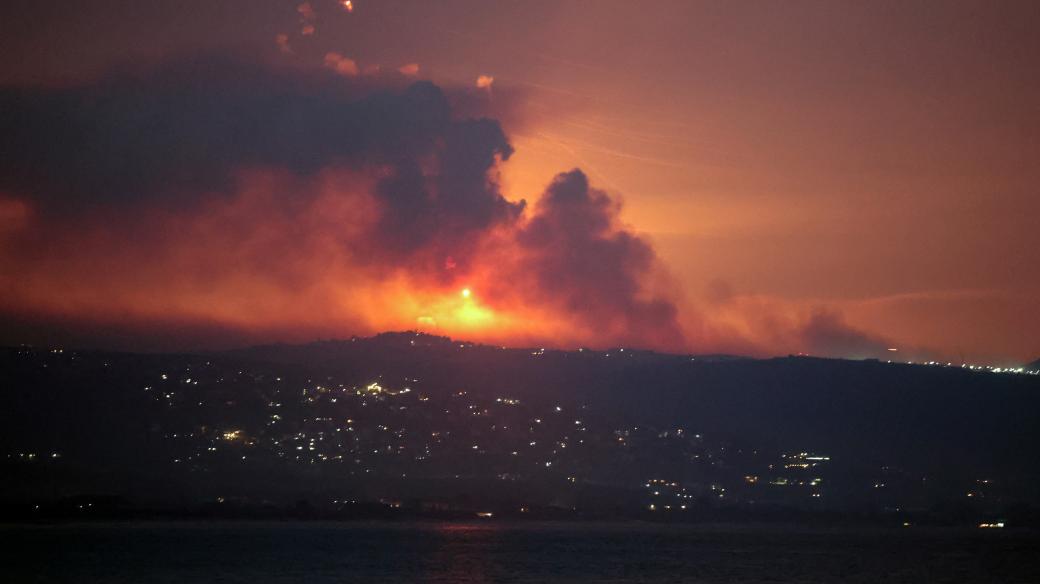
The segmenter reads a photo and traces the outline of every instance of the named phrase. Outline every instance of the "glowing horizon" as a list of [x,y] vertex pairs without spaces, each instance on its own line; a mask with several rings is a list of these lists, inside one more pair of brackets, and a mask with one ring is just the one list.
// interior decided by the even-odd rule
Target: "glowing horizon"
[[461,3],[438,6],[313,0],[278,7],[231,2],[196,7],[192,16],[172,2],[125,13],[93,5],[0,15],[14,58],[0,65],[0,152],[0,319],[3,343],[68,341],[95,346],[201,347],[421,329],[492,344],[562,347],[623,345],[678,352],[823,355],[1014,364],[1040,358],[1038,237],[1033,103],[1040,99],[1040,79],[1028,55],[1040,53],[1029,10],[1013,3],[974,11],[955,3],[934,11],[843,4],[839,7],[666,4],[649,9],[620,1],[591,12],[575,3]]

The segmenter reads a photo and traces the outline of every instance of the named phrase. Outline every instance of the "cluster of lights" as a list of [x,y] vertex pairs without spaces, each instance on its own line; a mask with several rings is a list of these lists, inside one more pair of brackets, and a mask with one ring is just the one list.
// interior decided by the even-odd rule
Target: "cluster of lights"
[[[344,399],[348,399],[350,394],[355,393],[360,396],[365,396],[366,400],[358,400],[362,406],[376,402],[392,401],[385,396],[394,396],[411,392],[407,387],[398,391],[389,390],[376,381],[362,386],[362,388],[341,385],[327,387],[320,385],[313,385],[308,378],[306,388],[302,390],[303,398],[309,403],[314,403],[312,396],[317,397],[321,394],[342,391]],[[235,450],[237,445],[218,443],[221,438],[226,441],[237,441],[241,440],[240,445],[249,446],[270,441],[279,448],[284,447],[283,440],[254,437],[250,434],[244,434],[242,430],[234,429],[219,430],[216,432],[208,431],[203,426],[200,436],[210,441],[206,452],[215,452],[219,450],[223,452],[229,450],[238,454]],[[311,463],[315,463],[314,456],[323,461],[328,460],[343,460],[344,456],[329,456],[316,451],[326,439],[323,433],[319,432],[315,435],[309,435],[302,433],[296,435],[295,444],[289,447],[301,451],[313,452]],[[783,460],[777,466],[788,468],[807,469],[830,461],[830,457],[806,452],[781,454]],[[559,423],[566,423],[569,428],[571,420],[578,431],[586,431],[583,421],[569,416],[561,417],[564,408],[559,405],[546,405],[547,412],[542,414],[546,418],[527,418],[531,423],[551,426],[554,419]],[[665,481],[661,479],[654,479],[644,485],[657,497],[673,495],[679,499],[676,503],[680,503],[682,499],[692,498],[678,483]],[[165,373],[161,374],[161,378],[169,381],[171,387],[175,384],[198,385],[200,380],[198,375],[189,376],[172,371],[169,376]],[[781,477],[768,482],[775,485],[807,485],[811,487],[818,487],[823,481],[819,478],[805,478],[804,482],[796,478],[792,479]],[[1008,368],[1004,369],[990,366],[978,366],[963,364],[962,367],[974,370],[984,370],[996,373],[1018,373],[1037,374],[1037,371],[1026,371],[1022,368]],[[534,463],[540,466],[562,468],[561,472],[567,469],[567,459],[545,461],[545,457]],[[402,446],[379,445],[380,449],[372,450],[372,454],[401,454]],[[565,441],[553,440],[547,436],[539,443],[554,448],[566,449],[569,443]],[[256,381],[271,380],[266,374],[252,373],[245,373],[239,370],[238,375],[244,375]],[[629,430],[614,430],[613,434],[617,441],[624,445],[629,434]],[[380,423],[377,428],[383,432],[392,433],[399,438],[405,433],[405,429],[395,430]],[[519,400],[511,398],[500,397],[495,399],[496,403],[513,406],[519,405]],[[669,511],[674,505],[661,505],[662,499],[653,499],[657,502],[649,505],[650,510],[664,509]],[[470,443],[465,445],[480,454],[485,454],[484,448],[494,445],[486,442],[483,446]],[[978,524],[979,528],[1001,528],[1005,526],[1003,522]],[[743,478],[747,484],[755,484],[759,482],[759,477],[755,475],[748,475]],[[17,454],[18,457],[31,460],[48,455],[28,454]],[[270,414],[268,425],[272,425],[281,420],[281,416],[277,414]],[[978,498],[986,497],[984,493],[978,491],[968,492],[967,497]],[[712,490],[722,497],[726,489],[712,484]],[[328,417],[320,418],[314,416],[313,422],[330,422],[334,419]],[[354,423],[354,419],[346,419],[348,426],[342,428],[348,432],[353,432],[354,428],[348,425]],[[654,429],[658,438],[668,438],[671,432],[658,432]],[[416,460],[424,459],[430,455],[430,447],[427,443],[425,455],[416,457]],[[922,364],[936,366],[953,366],[948,363],[944,364],[932,361]],[[875,489],[884,489],[887,485],[883,482],[872,483]],[[460,390],[454,393],[453,397],[465,397],[468,392]],[[266,404],[271,408],[282,407],[281,403],[271,401]],[[469,289],[464,289],[462,293],[463,298],[469,298],[472,293]],[[190,461],[194,458],[202,458],[201,453],[196,451],[195,456],[188,456],[186,460]],[[674,436],[681,437],[684,433],[683,429],[674,430]],[[975,482],[982,485],[990,483],[990,479],[980,479]],[[416,399],[421,402],[429,401],[429,397],[419,395]],[[586,409],[584,405],[579,408],[566,404],[568,410]],[[172,400],[174,396],[173,392],[163,394],[167,400]],[[189,398],[182,398],[181,401],[190,401],[190,394],[178,393],[178,398],[188,394]],[[407,408],[403,405],[395,404],[394,409],[403,410]],[[566,477],[570,483],[576,483],[577,477]],[[143,391],[151,391],[159,387],[146,386]],[[821,497],[820,492],[812,492],[811,497]],[[793,473],[796,477],[808,475],[810,473]],[[488,409],[483,409],[478,412],[484,415],[488,415]],[[468,410],[477,410],[478,406],[468,405]],[[56,458],[60,457],[59,453],[52,453],[49,457]],[[405,379],[405,382],[418,382],[418,379]],[[441,432],[431,432],[431,436],[438,437]],[[337,402],[335,397],[327,397],[333,403]],[[508,475],[502,474],[498,478],[505,480]],[[581,440],[574,440],[571,444],[581,444]],[[512,451],[511,456],[518,456],[518,451]],[[361,464],[361,459],[354,459],[354,463]],[[156,392],[154,398],[158,400],[160,392]],[[202,378],[203,383],[208,383],[204,374]],[[531,440],[530,446],[534,447],[537,443]],[[184,434],[185,438],[195,436],[190,434]],[[364,473],[369,473],[372,469],[364,469]],[[273,379],[279,382],[283,380],[279,377]],[[682,505],[677,508],[685,509],[687,505]],[[219,383],[225,378],[220,378],[215,381]],[[327,436],[331,437],[336,435],[330,432]],[[340,432],[341,428],[336,428],[334,432]],[[300,395],[294,389],[293,395]],[[553,450],[551,454],[557,454],[557,450]],[[283,456],[283,452],[278,452],[278,456]],[[303,460],[308,460],[305,452]],[[301,456],[296,456],[296,460],[301,460]],[[178,433],[171,436],[177,439]],[[697,433],[696,438],[700,439],[701,435]],[[181,462],[181,459],[175,459],[174,462]],[[692,458],[700,458],[699,454]],[[165,438],[171,438],[168,433]],[[552,413],[558,414],[554,418]],[[771,470],[774,465],[769,464]],[[8,458],[15,456],[9,454]],[[708,459],[713,456],[708,454]],[[246,456],[241,456],[244,461]],[[680,493],[674,492],[681,489]],[[309,419],[304,417],[305,422]],[[769,478],[764,475],[763,479]],[[491,516],[489,511],[487,517]],[[500,427],[504,430],[505,426]],[[567,440],[566,436],[562,437]]]
[[[965,363],[961,363],[960,368],[972,371],[984,371],[993,373],[1006,374],[1040,375],[1040,369],[1027,369],[1024,367],[1003,367],[991,365],[980,365]],[[912,361],[907,361],[906,364],[911,365],[918,365],[944,367],[954,367],[955,365],[951,362],[930,361],[919,363]],[[889,364],[893,361],[887,361]]]

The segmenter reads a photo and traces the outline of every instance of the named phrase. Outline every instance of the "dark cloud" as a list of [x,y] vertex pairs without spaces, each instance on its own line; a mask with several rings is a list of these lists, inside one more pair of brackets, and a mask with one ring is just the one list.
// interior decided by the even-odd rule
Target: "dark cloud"
[[878,357],[884,354],[890,345],[883,339],[867,334],[848,325],[840,313],[824,310],[816,310],[798,331],[803,345],[809,353],[817,355],[852,358]]
[[5,188],[25,191],[37,198],[72,205],[170,195],[182,196],[227,187],[233,169],[243,166],[282,166],[299,173],[313,172],[334,161],[359,163],[414,157],[427,150],[449,124],[449,108],[443,94],[431,84],[416,84],[402,93],[386,92],[366,96],[371,89],[340,79],[330,73],[275,70],[267,66],[224,58],[203,58],[166,64],[150,70],[118,73],[87,86],[64,89],[4,89],[0,96],[0,180]]
[[682,346],[682,335],[677,320],[677,307],[670,299],[647,292],[658,268],[655,253],[647,242],[618,225],[619,204],[603,192],[590,188],[585,174],[576,169],[556,176],[539,203],[529,223],[518,237],[521,249],[528,253],[526,269],[534,274],[540,290],[549,301],[562,305],[567,312],[580,318],[587,327],[601,335],[600,339],[626,339],[630,343],[660,346]]
[[376,188],[389,211],[382,216],[379,232],[396,234],[384,242],[387,247],[413,249],[424,245],[428,254],[441,259],[452,256],[456,262],[463,261],[472,239],[491,226],[513,223],[524,209],[524,201],[513,203],[507,201],[500,192],[496,181],[489,178],[489,172],[499,160],[507,160],[513,151],[497,122],[489,119],[455,121],[444,130],[436,147],[436,169],[431,172],[417,158],[397,164],[392,175],[382,181]]
[[727,303],[734,299],[736,293],[731,284],[725,280],[716,278],[709,281],[706,287],[705,294],[705,298],[710,304],[717,305],[722,305]]
[[[593,188],[579,169],[557,175],[532,211],[506,198],[499,188],[498,165],[514,153],[498,117],[512,128],[523,123],[523,92],[496,86],[495,97],[471,87],[444,88],[397,73],[341,75],[322,67],[290,68],[225,57],[202,57],[122,71],[83,85],[59,88],[0,87],[0,287],[8,292],[0,313],[14,314],[20,331],[46,324],[53,330],[78,328],[80,338],[119,322],[119,338],[147,338],[149,330],[179,326],[190,336],[235,339],[269,340],[364,332],[427,321],[466,327],[501,322],[516,330],[487,330],[488,336],[604,346],[623,345],[675,350],[699,344],[727,345],[739,333],[699,325],[687,306],[685,339],[677,304],[651,244],[619,223],[620,202]],[[883,355],[888,343],[848,326],[838,313],[819,311],[806,320],[762,318],[774,342],[822,355],[857,357]],[[727,282],[715,281],[708,286],[707,300],[713,311],[754,312]],[[455,306],[461,286],[477,286],[476,304]]]
[[[488,306],[519,314],[538,312],[584,330],[582,341],[674,348],[683,345],[674,302],[649,292],[659,267],[651,245],[618,225],[619,203],[591,187],[578,169],[556,177],[530,219],[524,221],[524,201],[511,202],[500,193],[497,166],[514,152],[498,121],[478,114],[494,104],[473,98],[472,87],[444,90],[428,82],[414,82],[401,74],[343,76],[321,68],[300,70],[225,58],[199,58],[111,75],[84,86],[55,89],[0,89],[0,191],[29,202],[38,215],[32,235],[38,243],[53,233],[60,244],[39,246],[35,257],[6,258],[16,267],[56,265],[71,272],[81,265],[108,266],[91,270],[70,292],[85,298],[96,314],[119,312],[118,297],[152,319],[167,317],[167,307],[191,307],[182,320],[202,323],[208,316],[248,323],[251,330],[273,330],[299,318],[322,323],[322,312],[338,314],[337,324],[369,317],[344,307],[343,298],[354,297],[380,305],[379,290],[400,290],[386,284],[402,274],[417,293],[389,310],[415,310],[415,314],[390,314],[394,322],[411,322],[427,313],[413,299],[442,293],[459,278],[489,277]],[[39,296],[64,280],[62,275],[41,267],[34,282],[18,289],[32,305],[62,305]],[[259,305],[288,307],[286,314],[261,314],[240,308],[243,292]],[[306,292],[319,302],[311,310],[292,301]],[[176,289],[161,282],[175,274]],[[85,257],[68,265],[68,254]],[[126,228],[114,218],[132,219]],[[94,295],[90,286],[109,291]]]
[[[387,322],[412,324],[421,316],[455,316],[421,299],[455,294],[454,286],[480,284],[485,305],[510,316],[521,330],[540,331],[599,346],[618,344],[666,349],[687,348],[677,310],[652,245],[619,223],[620,202],[591,187],[580,169],[557,175],[527,218],[523,201],[511,202],[500,192],[497,169],[514,152],[497,118],[519,125],[523,93],[496,89],[495,98],[472,87],[442,88],[395,72],[344,76],[323,68],[286,68],[226,57],[203,57],[118,72],[85,85],[60,88],[0,88],[0,199],[6,248],[0,248],[0,271],[20,276],[0,282],[23,299],[25,323],[44,320],[72,296],[94,313],[64,315],[65,323],[79,317],[88,329],[130,306],[148,323],[177,322],[201,331],[227,323],[284,339],[303,320],[309,333],[332,334],[336,327],[382,322],[349,302],[381,306]],[[777,325],[776,337],[816,354],[840,356],[882,355],[887,343],[848,327],[838,314],[820,311],[806,321]],[[742,310],[729,283],[714,281],[706,297],[714,310]],[[551,322],[530,326],[522,320],[532,313]],[[390,285],[402,273],[407,290]],[[245,294],[258,309],[242,310]]]
[[508,158],[512,150],[498,123],[489,119],[455,119],[446,93],[430,82],[411,82],[398,74],[348,79],[324,70],[283,69],[224,57],[209,57],[178,61],[142,71],[124,71],[87,86],[59,89],[0,89],[0,189],[33,199],[51,213],[75,213],[94,207],[146,204],[186,205],[217,193],[234,191],[236,173],[244,168],[282,169],[306,177],[329,167],[378,172],[382,178],[374,192],[384,207],[383,219],[372,237],[385,250],[407,253],[432,245],[451,249],[474,234],[518,216],[523,204],[507,202],[487,175],[497,160]]

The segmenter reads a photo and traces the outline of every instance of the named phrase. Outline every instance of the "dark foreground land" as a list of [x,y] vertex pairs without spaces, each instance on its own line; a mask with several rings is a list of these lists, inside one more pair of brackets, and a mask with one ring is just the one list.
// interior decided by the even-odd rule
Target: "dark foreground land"
[[1040,581],[1040,535],[1034,531],[909,528],[895,529],[819,529],[749,526],[683,526],[639,523],[605,524],[487,522],[473,523],[142,523],[0,527],[5,582],[214,582],[262,584],[286,582],[452,582],[536,582],[869,583],[1034,583]]
[[201,354],[136,354],[21,347],[0,350],[0,520],[25,522],[181,519],[198,520],[472,520],[488,512],[497,520],[572,520],[719,523],[759,522],[846,526],[975,526],[1003,521],[1009,528],[1040,527],[1040,375],[971,370],[963,367],[794,357],[760,360],[718,356],[665,355],[624,349],[559,351],[482,346],[414,333],[393,333],[372,338]]

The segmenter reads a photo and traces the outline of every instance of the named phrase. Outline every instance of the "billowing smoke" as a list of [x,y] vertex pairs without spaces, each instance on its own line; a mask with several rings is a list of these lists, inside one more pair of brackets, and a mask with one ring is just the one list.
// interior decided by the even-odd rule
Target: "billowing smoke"
[[862,358],[884,354],[890,344],[879,338],[855,329],[847,324],[839,313],[817,309],[807,320],[799,330],[803,341],[802,345],[813,354],[829,355]]
[[647,276],[653,273],[656,262],[655,253],[648,243],[617,225],[619,205],[603,192],[590,188],[587,178],[579,169],[557,175],[539,202],[534,215],[518,236],[519,247],[526,254],[522,270],[532,275],[546,302],[556,302],[566,313],[577,315],[582,324],[592,332],[612,338],[628,338],[630,343],[642,346],[682,346],[682,335],[677,323],[678,310],[673,302],[661,296],[648,296],[644,293]]
[[[344,76],[329,70],[284,69],[225,58],[201,58],[119,73],[85,86],[65,88],[7,88],[0,91],[0,208],[12,210],[0,231],[0,284],[8,291],[0,311],[19,322],[71,319],[93,323],[140,323],[151,332],[172,324],[229,331],[227,337],[269,340],[339,336],[418,326],[477,339],[599,345],[622,343],[673,349],[684,348],[677,306],[658,281],[661,269],[649,244],[618,223],[618,204],[576,170],[557,176],[530,214],[522,199],[501,194],[497,170],[513,151],[498,121],[458,115],[452,103],[473,103],[473,87],[447,91],[399,73]],[[458,298],[460,286],[477,286],[474,297]]]
[[[278,170],[306,179],[331,168],[364,173],[376,178],[370,193],[381,208],[381,218],[366,237],[353,243],[367,246],[364,257],[405,261],[417,251],[429,258],[452,255],[457,263],[466,259],[467,242],[493,226],[514,221],[523,209],[523,202],[509,203],[488,178],[489,170],[513,151],[497,122],[487,119],[455,120],[445,92],[427,81],[405,85],[402,78],[347,80],[319,71],[277,70],[251,63],[219,58],[169,64],[145,72],[115,75],[91,86],[60,90],[5,90],[0,97],[0,190],[28,197],[49,213],[82,213],[90,208],[193,205],[208,197],[234,195],[239,187],[235,178],[244,169]],[[299,198],[300,192],[286,193],[284,199]]]
[[418,69],[345,75],[329,68],[285,68],[225,57],[204,57],[120,71],[86,85],[57,88],[0,87],[0,318],[1,342],[90,341],[109,346],[188,348],[280,340],[297,341],[415,328],[474,340],[569,347],[626,345],[660,349],[768,354],[787,350],[839,356],[877,355],[887,343],[846,325],[838,312],[794,307],[766,298],[737,294],[727,283],[715,282],[700,312],[680,297],[649,242],[621,223],[619,200],[593,187],[580,169],[558,174],[530,209],[519,195],[501,193],[499,171],[514,152],[497,118],[521,125],[521,97],[497,85],[493,101],[486,87],[443,88],[413,78]]

